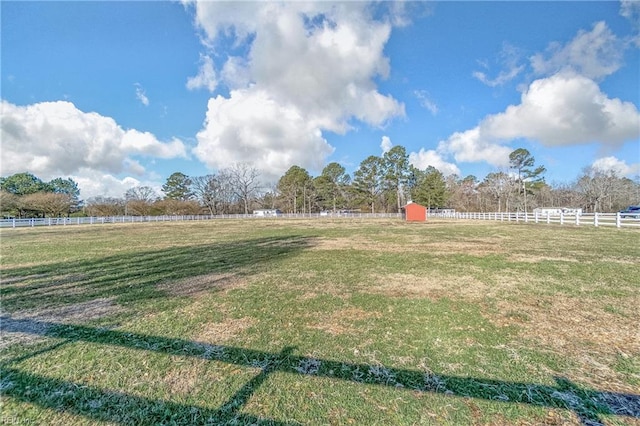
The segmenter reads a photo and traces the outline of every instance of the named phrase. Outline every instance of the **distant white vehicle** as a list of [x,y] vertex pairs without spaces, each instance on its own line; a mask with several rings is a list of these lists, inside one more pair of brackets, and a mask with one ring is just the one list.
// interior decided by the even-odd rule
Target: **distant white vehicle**
[[257,210],[254,210],[253,213],[254,217],[276,217],[281,215],[283,213],[278,209],[261,209]]
[[560,216],[561,214],[568,215],[582,215],[582,208],[552,207],[543,207],[534,209],[533,213],[543,216]]

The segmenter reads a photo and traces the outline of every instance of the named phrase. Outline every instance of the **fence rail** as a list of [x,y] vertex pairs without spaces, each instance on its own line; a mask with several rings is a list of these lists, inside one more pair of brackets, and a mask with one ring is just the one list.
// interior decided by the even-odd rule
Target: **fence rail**
[[259,216],[251,214],[209,215],[175,215],[153,216],[117,216],[95,217],[76,217],[28,218],[22,219],[16,218],[0,220],[0,228],[18,228],[44,226],[98,225],[103,224],[137,223],[148,222],[165,222],[188,221],[218,220],[237,219],[260,220],[293,219],[301,219],[316,218],[320,219],[335,218],[402,218],[401,214],[396,213],[298,213],[296,214],[281,214],[270,216]]
[[441,213],[430,213],[428,217],[434,217],[455,219],[482,220],[523,223],[548,224],[568,225],[579,226],[595,226],[593,227],[607,226],[621,228],[635,228],[640,229],[640,218],[628,217],[624,217],[619,213],[603,213],[577,214],[569,213],[549,214],[514,212],[488,212],[484,213],[450,212],[445,212]]
[[[299,213],[297,214],[280,214],[276,216],[257,216],[252,214],[214,215],[176,215],[154,216],[120,216],[98,217],[6,219],[0,220],[0,228],[18,228],[44,226],[97,225],[104,224],[159,222],[192,221],[237,219],[258,220],[303,219],[359,218],[363,219],[372,218],[402,218],[401,213]],[[516,212],[477,212],[473,213],[463,212],[448,212],[436,213],[430,212],[428,216],[432,218],[475,220],[483,220],[518,223],[553,224],[557,225],[632,228],[640,229],[640,218],[623,217],[618,213],[564,214],[547,214]]]

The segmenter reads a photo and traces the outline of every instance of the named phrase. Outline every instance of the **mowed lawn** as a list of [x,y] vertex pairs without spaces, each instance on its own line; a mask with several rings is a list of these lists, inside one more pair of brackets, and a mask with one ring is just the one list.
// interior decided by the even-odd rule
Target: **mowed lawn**
[[259,220],[77,226],[1,230],[1,423],[6,424],[272,424],[276,425],[571,424],[640,424],[640,232],[634,230],[489,222],[463,222],[436,220],[414,225],[397,220]]

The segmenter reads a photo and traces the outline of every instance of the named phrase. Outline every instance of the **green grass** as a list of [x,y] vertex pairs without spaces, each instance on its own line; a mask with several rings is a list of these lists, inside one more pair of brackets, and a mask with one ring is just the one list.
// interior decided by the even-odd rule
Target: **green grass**
[[640,304],[640,235],[638,231],[482,222],[431,221],[426,224],[409,224],[392,220],[317,221],[297,220],[254,220],[187,223],[133,224],[1,230],[2,370],[2,421],[38,424],[431,424],[574,424],[594,422],[631,425],[640,421],[640,339],[637,308]]

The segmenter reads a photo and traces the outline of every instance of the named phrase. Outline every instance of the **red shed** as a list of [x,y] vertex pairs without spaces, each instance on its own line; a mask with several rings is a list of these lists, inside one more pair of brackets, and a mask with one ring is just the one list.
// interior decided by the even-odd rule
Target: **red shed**
[[410,202],[403,208],[405,212],[404,216],[407,221],[426,221],[427,217],[427,208],[414,202]]

